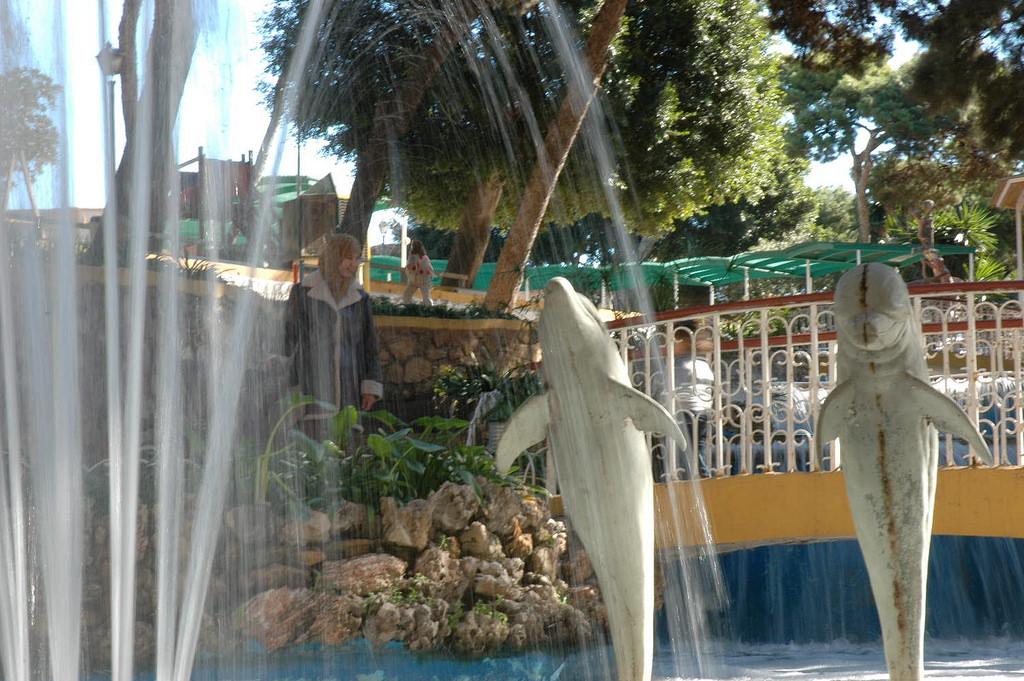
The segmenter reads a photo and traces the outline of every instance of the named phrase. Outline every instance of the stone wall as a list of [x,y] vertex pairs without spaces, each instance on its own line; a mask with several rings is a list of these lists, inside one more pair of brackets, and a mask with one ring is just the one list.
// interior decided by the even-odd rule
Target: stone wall
[[[214,282],[181,280],[179,284],[178,345],[185,394],[184,426],[202,434],[212,407],[213,366],[221,365],[227,355],[243,351],[247,356],[239,409],[238,436],[262,443],[279,412],[279,401],[290,389],[285,365],[268,363],[267,359],[283,352],[282,343],[285,299],[269,299],[244,288]],[[499,319],[479,320],[378,316],[376,320],[384,373],[385,397],[382,407],[406,420],[433,413],[432,387],[442,368],[479,363],[501,370],[540,360],[535,325],[526,321]],[[100,273],[88,271],[79,292],[80,363],[84,430],[83,441],[88,466],[102,459],[106,452],[106,352],[104,291]],[[157,360],[162,343],[172,339],[162,292],[155,286],[147,287],[142,366],[143,442],[155,441],[149,416],[154,412],[159,388]],[[252,326],[244,338],[245,348],[233,347],[232,326],[243,301],[253,305]],[[128,319],[121,322],[121,357],[130,356]],[[121,287],[119,305],[126,318],[131,306],[131,288]],[[147,273],[151,284],[157,284],[159,274]]]
[[442,368],[476,364],[489,365],[501,371],[540,360],[535,323],[515,320],[475,320],[409,317],[376,317],[385,382],[385,407],[403,417],[416,417],[429,410],[432,387]]

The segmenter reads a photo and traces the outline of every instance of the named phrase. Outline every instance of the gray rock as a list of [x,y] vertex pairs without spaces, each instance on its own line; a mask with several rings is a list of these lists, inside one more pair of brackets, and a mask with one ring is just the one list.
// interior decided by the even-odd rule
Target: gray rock
[[387,497],[381,500],[381,509],[383,517],[383,541],[402,547],[410,548],[421,551],[427,547],[429,541],[432,522],[429,501],[421,499],[416,499],[403,506],[398,506],[397,502],[392,497]]
[[500,539],[483,524],[479,522],[474,522],[459,536],[459,540],[463,555],[471,556],[487,560],[502,559],[504,556]]
[[404,575],[408,566],[406,562],[395,556],[377,553],[378,554],[366,554],[355,558],[336,561],[324,561],[321,577],[323,586],[341,591],[363,596],[388,588]]
[[510,628],[508,623],[500,618],[470,610],[457,625],[452,635],[451,640],[452,647],[457,653],[474,656],[480,656],[491,653],[504,643],[508,637]]
[[432,509],[432,515],[434,526],[446,533],[453,534],[461,532],[465,529],[472,518],[480,509],[480,502],[472,488],[465,485],[460,485],[449,481],[431,495],[429,499]]

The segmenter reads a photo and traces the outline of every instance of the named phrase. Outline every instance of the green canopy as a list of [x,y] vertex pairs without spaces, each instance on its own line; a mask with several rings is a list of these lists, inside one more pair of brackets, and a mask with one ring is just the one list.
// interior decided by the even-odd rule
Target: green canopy
[[[677,285],[718,286],[755,279],[786,277],[815,277],[850,269],[860,262],[881,262],[897,268],[921,260],[923,249],[919,244],[871,244],[824,242],[806,242],[777,251],[752,251],[728,257],[712,256],[679,259],[663,263],[649,262],[624,264],[608,268],[599,268],[565,265],[550,265],[527,268],[523,286],[533,290],[542,289],[551,278],[559,276],[569,279],[579,290],[596,290],[603,284],[613,291],[653,285]],[[371,263],[371,278],[398,280],[399,258],[394,256],[374,256]],[[486,291],[494,274],[495,263],[483,263],[471,288]],[[941,255],[974,254],[975,247],[941,244],[936,247]],[[438,282],[447,265],[447,260],[433,260]],[[377,264],[390,265],[388,269],[373,266]]]
[[[679,259],[665,264],[678,272],[704,285],[716,286],[752,279],[780,277],[815,277],[847,270],[862,262],[880,262],[897,268],[921,260],[924,249],[918,244],[864,244],[814,241],[798,244],[779,251],[752,251],[729,257],[703,257]],[[941,255],[972,254],[976,251],[975,247],[941,244],[936,249]]]

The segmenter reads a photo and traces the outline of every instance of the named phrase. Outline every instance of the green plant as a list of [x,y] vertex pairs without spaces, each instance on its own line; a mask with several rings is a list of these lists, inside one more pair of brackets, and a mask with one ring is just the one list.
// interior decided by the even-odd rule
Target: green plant
[[499,474],[492,457],[484,447],[465,445],[467,421],[436,416],[423,417],[408,424],[385,410],[364,414],[366,420],[376,422],[377,430],[363,437],[353,437],[353,429],[359,413],[351,407],[341,410],[333,420],[331,436],[319,443],[297,429],[291,430],[286,443],[274,449],[278,431],[287,420],[289,411],[316,401],[311,398],[295,397],[288,410],[278,421],[263,453],[258,457],[254,477],[254,497],[279,505],[297,504],[301,507],[329,510],[335,498],[367,505],[372,512],[379,512],[380,499],[393,496],[400,504],[426,497],[449,481],[469,485],[481,496],[480,480],[511,486],[520,486],[516,478]]
[[[294,451],[295,438],[308,440],[307,447],[297,450],[303,454],[313,454],[313,461],[320,462],[323,458],[323,449],[318,447],[302,431],[292,430],[292,440],[275,449],[274,444],[278,438],[278,434],[285,423],[294,421],[296,412],[302,410],[307,406],[314,405],[325,411],[335,411],[335,406],[317,400],[312,396],[292,394],[281,400],[285,408],[273,427],[267,439],[263,453],[257,457],[253,477],[253,502],[259,504],[266,503],[271,480],[276,480],[285,490],[290,488],[283,483],[281,474],[270,469],[272,460],[290,451]],[[336,433],[349,433],[359,416],[353,406],[339,411],[333,419],[333,428]]]
[[337,493],[343,498],[377,507],[382,497],[392,497],[401,503],[425,497],[449,481],[473,486],[480,495],[478,478],[507,485],[516,485],[516,480],[499,474],[489,453],[481,446],[468,446],[463,443],[467,424],[464,420],[443,418],[434,416],[417,419],[410,427],[386,411],[369,414],[384,424],[383,428],[367,437],[365,445],[352,455],[343,458]]
[[178,269],[181,276],[187,279],[201,279],[216,278],[218,273],[213,263],[197,258],[188,258],[186,255],[178,264]]
[[458,624],[464,619],[465,615],[464,605],[463,605],[462,601],[457,601],[453,606],[449,612],[447,618],[449,629],[453,631],[457,628]]
[[478,364],[455,367],[443,367],[433,386],[434,399],[439,408],[446,409],[454,416],[470,420],[482,395],[494,392],[498,393],[498,398],[482,417],[490,421],[505,421],[528,398],[540,391],[541,385],[538,374],[527,366],[518,366],[503,372],[491,367]]
[[477,601],[473,607],[473,612],[477,614],[493,618],[505,623],[507,623],[509,619],[507,614],[499,609],[504,602],[504,598],[497,595],[493,601]]
[[414,584],[405,588],[400,588],[394,585],[390,585],[384,590],[373,592],[367,597],[366,610],[371,611],[377,608],[382,604],[386,602],[401,606],[417,605],[422,603],[433,604],[433,599],[425,594],[423,590],[429,580],[421,575],[416,575],[423,579],[415,580]]
[[490,310],[479,304],[472,304],[461,306],[455,306],[443,303],[436,303],[430,306],[415,304],[405,304],[386,297],[371,297],[374,315],[387,316],[424,317],[458,319],[519,319],[514,315],[504,312]]

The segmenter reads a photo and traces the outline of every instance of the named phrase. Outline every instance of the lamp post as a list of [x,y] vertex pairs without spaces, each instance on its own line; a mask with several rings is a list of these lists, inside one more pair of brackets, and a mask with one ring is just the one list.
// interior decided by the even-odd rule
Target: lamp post
[[116,212],[115,168],[114,163],[115,149],[114,134],[114,76],[121,73],[124,59],[120,50],[113,48],[108,40],[96,57],[103,75],[106,94],[104,105],[104,134],[106,139],[105,152],[105,174],[107,189],[107,208],[104,213],[104,230],[108,230]]

